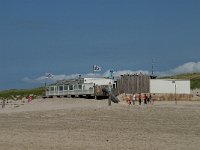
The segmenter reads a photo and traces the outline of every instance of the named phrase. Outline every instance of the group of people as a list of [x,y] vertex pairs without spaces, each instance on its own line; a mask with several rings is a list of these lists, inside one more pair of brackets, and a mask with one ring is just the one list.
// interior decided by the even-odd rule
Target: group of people
[[143,101],[144,104],[153,103],[152,97],[151,94],[147,95],[147,94],[142,95],[141,93],[138,95],[136,95],[135,92],[132,96],[130,95],[127,97],[127,101],[129,105],[132,105],[130,104],[135,105],[135,104],[138,99],[139,105],[141,105]]

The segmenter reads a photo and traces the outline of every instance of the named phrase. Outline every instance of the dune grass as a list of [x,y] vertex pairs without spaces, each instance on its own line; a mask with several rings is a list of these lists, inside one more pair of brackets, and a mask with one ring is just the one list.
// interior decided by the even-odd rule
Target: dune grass
[[31,95],[34,97],[32,98],[44,96],[44,87],[38,87],[40,88],[28,89],[13,89],[2,91],[0,93],[0,99],[19,99],[26,98],[30,95]]
[[191,81],[191,89],[200,89],[200,73],[188,73],[187,74],[183,74],[172,76],[168,76],[160,78],[162,79],[187,79]]

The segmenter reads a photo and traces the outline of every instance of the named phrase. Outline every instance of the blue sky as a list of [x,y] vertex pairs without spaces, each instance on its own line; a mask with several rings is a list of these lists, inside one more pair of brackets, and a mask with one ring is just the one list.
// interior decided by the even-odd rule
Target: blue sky
[[62,77],[64,78],[79,74],[86,75],[92,73],[92,65],[97,64],[101,66],[103,71],[98,74],[105,74],[109,69],[113,69],[117,72],[123,73],[127,71],[131,72],[138,71],[151,72],[151,62],[153,58],[155,62],[154,65],[155,71],[159,74],[165,74],[170,72],[179,73],[176,69],[181,70],[180,73],[185,72],[200,72],[200,65],[199,61],[200,55],[200,1],[198,0],[133,0],[17,0],[0,0],[0,66],[1,70],[0,81],[0,90],[15,88],[30,88],[42,85],[42,80],[46,72],[54,74],[57,78]]

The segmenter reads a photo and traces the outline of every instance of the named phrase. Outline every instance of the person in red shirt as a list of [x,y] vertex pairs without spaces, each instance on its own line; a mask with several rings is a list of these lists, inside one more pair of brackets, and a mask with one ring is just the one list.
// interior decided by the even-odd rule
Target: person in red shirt
[[32,98],[31,94],[28,98],[28,99],[29,104],[32,100]]

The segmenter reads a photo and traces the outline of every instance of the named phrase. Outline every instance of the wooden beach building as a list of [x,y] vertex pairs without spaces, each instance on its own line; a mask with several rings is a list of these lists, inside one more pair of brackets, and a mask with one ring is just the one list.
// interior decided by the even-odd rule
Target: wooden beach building
[[132,94],[133,93],[149,93],[150,91],[150,77],[149,75],[141,74],[135,74],[131,75],[127,74],[128,75],[120,75],[122,76],[118,79],[116,83],[117,83],[117,87],[116,92],[118,95],[124,93]]

